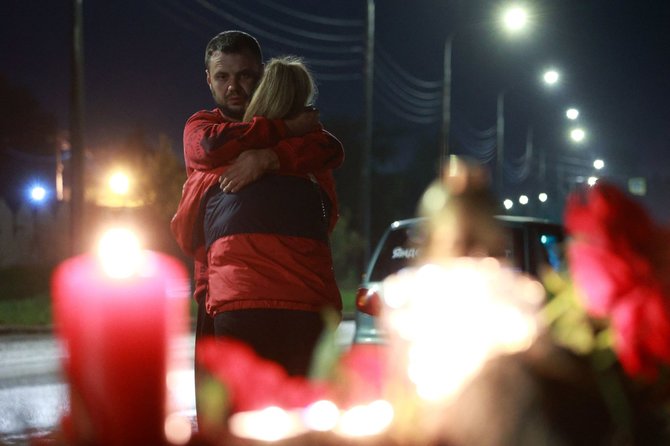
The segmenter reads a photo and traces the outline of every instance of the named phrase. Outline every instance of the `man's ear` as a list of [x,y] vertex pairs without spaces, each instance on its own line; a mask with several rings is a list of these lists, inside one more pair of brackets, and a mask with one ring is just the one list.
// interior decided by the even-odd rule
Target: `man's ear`
[[210,91],[214,91],[213,90],[211,82],[211,77],[209,72],[206,68],[205,73],[206,71],[206,82],[210,90]]

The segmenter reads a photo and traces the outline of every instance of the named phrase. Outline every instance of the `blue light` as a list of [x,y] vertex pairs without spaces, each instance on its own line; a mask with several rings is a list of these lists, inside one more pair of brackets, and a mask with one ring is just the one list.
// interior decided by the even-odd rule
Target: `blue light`
[[31,186],[29,190],[29,196],[30,200],[34,203],[40,203],[44,202],[47,198],[48,193],[47,189],[43,186],[39,184],[34,184],[36,185]]

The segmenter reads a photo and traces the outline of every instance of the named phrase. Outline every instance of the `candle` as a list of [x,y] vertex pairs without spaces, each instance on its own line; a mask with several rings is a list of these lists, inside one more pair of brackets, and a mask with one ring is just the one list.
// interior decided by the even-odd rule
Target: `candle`
[[166,376],[170,368],[170,346],[187,332],[188,275],[183,265],[171,256],[149,251],[118,250],[120,245],[113,245],[120,255],[115,270],[105,263],[110,258],[84,254],[67,260],[57,267],[52,279],[52,292],[57,333],[66,350],[64,369],[70,387],[71,428],[77,442],[105,445],[153,444],[166,444],[164,429],[169,408]]

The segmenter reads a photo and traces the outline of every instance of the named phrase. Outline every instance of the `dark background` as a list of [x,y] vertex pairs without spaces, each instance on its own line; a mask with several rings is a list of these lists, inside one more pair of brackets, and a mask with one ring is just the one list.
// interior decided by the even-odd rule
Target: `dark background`
[[[552,207],[538,211],[538,215],[560,220],[562,202],[574,179],[590,172],[590,161],[599,156],[608,163],[603,175],[625,187],[630,177],[645,177],[648,193],[639,199],[661,220],[669,218],[668,173],[670,126],[669,2],[662,0],[541,0],[528,2],[534,23],[524,36],[508,38],[495,22],[500,0],[377,0],[375,31],[374,133],[371,170],[373,241],[391,220],[412,216],[421,192],[436,174],[439,153],[444,41],[453,32],[452,152],[477,157],[495,171],[496,96],[506,90],[505,190],[497,191],[501,198],[551,188]],[[318,103],[325,126],[344,141],[347,163],[336,175],[344,212],[355,227],[359,219],[360,152],[363,148],[365,27],[367,3],[363,0],[314,1],[302,0],[145,0],[84,0],[85,80],[85,144],[89,152],[123,146],[130,135],[140,133],[150,142],[167,135],[177,156],[181,158],[181,133],[185,120],[196,110],[213,107],[204,75],[203,52],[208,39],[221,30],[238,28],[258,36],[267,58],[285,53],[304,56],[318,78],[320,92]],[[57,136],[67,135],[69,113],[72,6],[67,0],[9,0],[0,5],[1,159],[0,191],[11,204],[20,203],[26,185],[35,180],[52,181]],[[578,148],[567,141],[564,111],[569,104],[581,109],[580,123],[588,130],[588,140]],[[562,72],[561,85],[549,92],[538,83],[539,70],[552,64]],[[534,131],[534,156],[522,164],[527,127]],[[544,153],[546,168],[543,184],[539,184],[540,153]]]

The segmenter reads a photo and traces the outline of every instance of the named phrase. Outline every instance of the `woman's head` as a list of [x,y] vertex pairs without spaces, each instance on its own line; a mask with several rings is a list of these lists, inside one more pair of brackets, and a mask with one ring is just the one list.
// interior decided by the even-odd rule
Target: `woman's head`
[[421,198],[418,214],[428,219],[424,228],[427,236],[426,245],[423,251],[424,259],[431,261],[453,257],[470,256],[491,256],[498,257],[504,255],[504,241],[501,227],[494,217],[498,210],[496,201],[489,188],[488,177],[483,167],[471,160],[453,156],[445,167],[441,178],[430,185]]
[[301,59],[294,56],[285,56],[272,59],[267,63],[262,78],[251,100],[244,117],[244,121],[249,121],[255,116],[264,116],[271,119],[281,119],[293,117],[301,112],[312,103],[316,94],[316,87],[313,77]]

